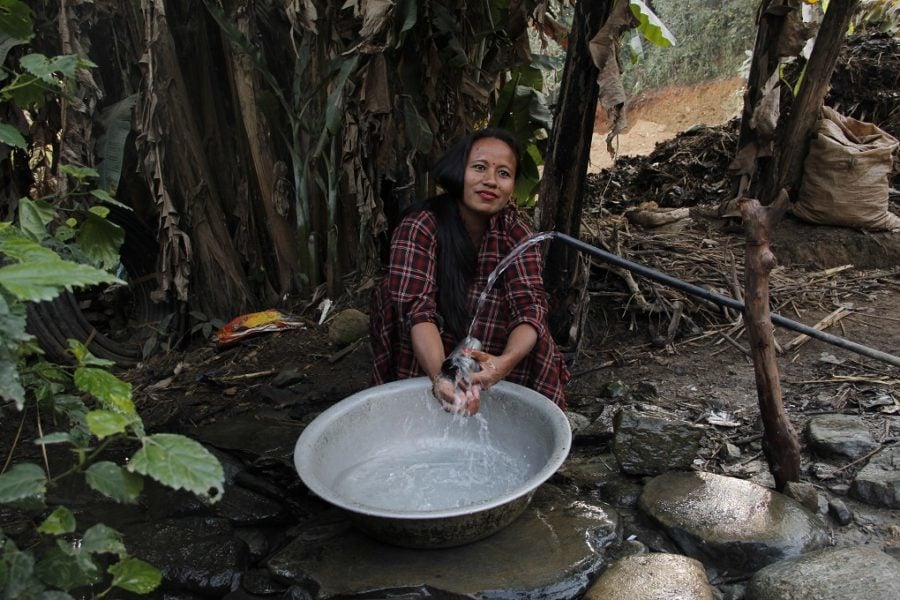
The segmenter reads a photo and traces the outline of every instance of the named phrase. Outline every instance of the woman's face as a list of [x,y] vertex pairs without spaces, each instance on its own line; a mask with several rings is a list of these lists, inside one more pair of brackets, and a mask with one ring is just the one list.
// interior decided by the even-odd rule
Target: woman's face
[[494,138],[481,138],[472,145],[467,161],[465,172],[461,212],[464,219],[473,218],[486,220],[506,207],[510,200],[515,186],[516,162],[514,151],[502,140]]

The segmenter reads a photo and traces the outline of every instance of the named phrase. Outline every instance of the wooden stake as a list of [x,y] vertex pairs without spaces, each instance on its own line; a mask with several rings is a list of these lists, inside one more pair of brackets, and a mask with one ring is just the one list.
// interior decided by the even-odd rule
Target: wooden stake
[[800,480],[800,449],[796,434],[785,412],[778,370],[769,302],[769,273],[775,265],[775,258],[770,245],[772,233],[788,207],[789,199],[787,192],[783,189],[772,206],[764,207],[755,199],[744,198],[739,203],[746,233],[745,288],[746,323],[750,344],[750,351],[754,366],[760,410],[764,428],[763,448],[778,491],[782,491],[788,482]]

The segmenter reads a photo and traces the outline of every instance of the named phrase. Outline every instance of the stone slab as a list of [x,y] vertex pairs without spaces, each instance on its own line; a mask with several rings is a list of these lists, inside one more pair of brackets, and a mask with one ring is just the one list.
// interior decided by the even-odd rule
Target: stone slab
[[779,600],[795,598],[808,598],[818,600],[867,600],[897,598],[900,594],[900,562],[876,548],[859,547],[831,548],[805,554],[773,564],[757,572],[750,581],[748,597],[758,600]]
[[377,591],[387,594],[425,587],[437,594],[475,595],[480,598],[532,597],[546,599],[568,599],[582,595],[604,566],[606,548],[616,539],[619,527],[617,514],[610,508],[573,499],[554,486],[546,484],[538,490],[526,511],[508,527],[482,540],[455,548],[420,550],[397,547],[374,540],[339,519],[329,524],[315,525],[268,561],[268,569],[278,579],[299,584],[317,591],[317,599],[352,597]]

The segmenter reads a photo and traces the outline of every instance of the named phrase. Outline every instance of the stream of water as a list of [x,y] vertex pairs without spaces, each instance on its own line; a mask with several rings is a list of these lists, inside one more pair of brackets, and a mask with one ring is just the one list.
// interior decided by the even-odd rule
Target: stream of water
[[488,295],[499,277],[525,249],[531,246],[556,236],[556,231],[545,231],[536,233],[523,240],[510,250],[509,254],[503,258],[489,275],[485,288],[480,295],[467,333],[467,337],[473,337],[473,333],[477,320],[478,315]]

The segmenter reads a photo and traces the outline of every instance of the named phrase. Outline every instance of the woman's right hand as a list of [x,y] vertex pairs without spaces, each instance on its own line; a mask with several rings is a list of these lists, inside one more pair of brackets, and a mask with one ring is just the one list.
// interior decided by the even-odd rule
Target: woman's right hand
[[439,375],[433,379],[433,394],[444,410],[453,414],[461,414],[468,416],[476,414],[480,407],[480,392],[481,386],[470,384],[462,380],[456,382],[449,378]]

